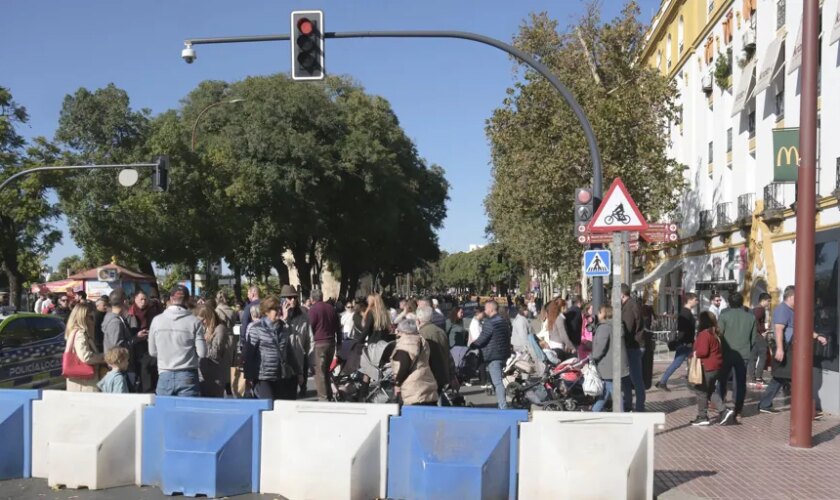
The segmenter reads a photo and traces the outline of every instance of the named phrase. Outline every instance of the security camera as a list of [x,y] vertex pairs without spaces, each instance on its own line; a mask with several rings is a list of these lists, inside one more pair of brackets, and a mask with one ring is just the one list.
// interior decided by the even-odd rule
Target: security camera
[[194,49],[190,46],[186,46],[181,52],[181,56],[185,61],[186,63],[190,64],[194,62],[197,57]]

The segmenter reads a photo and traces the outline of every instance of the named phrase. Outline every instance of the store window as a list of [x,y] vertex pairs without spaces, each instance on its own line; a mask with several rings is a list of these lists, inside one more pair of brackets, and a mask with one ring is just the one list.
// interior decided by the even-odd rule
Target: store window
[[835,237],[840,236],[837,232],[832,232],[835,238],[821,243],[817,243],[815,250],[815,278],[814,330],[818,333],[826,336],[829,340],[830,348],[815,358],[815,365],[831,371],[840,371],[838,364],[837,336],[838,324],[838,241]]

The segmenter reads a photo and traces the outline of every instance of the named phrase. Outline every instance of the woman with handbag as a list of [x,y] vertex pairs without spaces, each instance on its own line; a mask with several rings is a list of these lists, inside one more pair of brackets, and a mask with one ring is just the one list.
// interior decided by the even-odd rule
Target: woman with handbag
[[[698,415],[690,424],[694,426],[708,426],[712,423],[708,417],[708,408],[710,400],[721,417],[720,425],[731,425],[734,421],[735,413],[733,409],[726,406],[718,393],[716,389],[723,362],[720,334],[715,315],[708,310],[700,314],[698,327],[699,331],[694,343],[694,359],[690,363],[689,382],[702,366],[702,384],[688,384],[696,392]],[[700,367],[697,366],[699,360]]]
[[68,319],[65,332],[66,346],[62,361],[62,375],[67,379],[66,390],[76,392],[99,392],[97,385],[99,378],[99,365],[105,362],[102,353],[97,349],[94,338],[95,320],[92,307],[87,303],[79,303],[72,311]]
[[[601,412],[612,396],[614,379],[613,372],[613,361],[611,348],[613,308],[604,304],[599,308],[592,344],[592,351],[590,355],[590,364],[595,366],[603,381],[604,390],[592,407],[592,412]],[[619,378],[622,390],[627,390],[630,383],[629,369],[626,346],[624,342],[620,342],[621,362],[622,372]]]

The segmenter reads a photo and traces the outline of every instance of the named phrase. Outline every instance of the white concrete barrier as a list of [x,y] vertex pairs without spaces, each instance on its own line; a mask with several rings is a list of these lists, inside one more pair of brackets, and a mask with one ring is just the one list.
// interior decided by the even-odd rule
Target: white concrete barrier
[[341,499],[375,498],[386,497],[388,429],[389,416],[399,415],[399,406],[392,404],[375,404],[275,401],[273,411],[262,412],[261,472],[260,493],[278,494],[290,500],[318,498]]
[[632,499],[653,498],[654,455],[654,438],[656,429],[665,424],[664,413],[607,413],[555,412],[538,411],[533,413],[532,421],[520,424],[519,499],[550,499],[565,498],[584,499],[623,498]]
[[97,489],[134,484],[140,485],[141,452],[143,407],[154,402],[154,394],[112,394],[57,391],[43,391],[42,399],[33,403],[32,477],[47,478],[49,486],[84,487]]

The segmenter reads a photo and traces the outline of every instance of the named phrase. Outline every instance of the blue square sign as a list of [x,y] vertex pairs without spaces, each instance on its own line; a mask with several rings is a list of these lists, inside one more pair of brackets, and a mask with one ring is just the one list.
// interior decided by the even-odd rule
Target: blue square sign
[[588,250],[584,252],[584,273],[586,277],[609,277],[611,270],[611,255],[610,250],[602,249],[596,250]]

